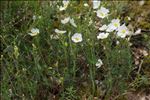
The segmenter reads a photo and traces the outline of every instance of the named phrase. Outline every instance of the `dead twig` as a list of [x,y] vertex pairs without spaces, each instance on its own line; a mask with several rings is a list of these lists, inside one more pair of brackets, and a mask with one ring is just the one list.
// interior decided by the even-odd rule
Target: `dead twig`
[[143,63],[143,60],[141,60],[141,64],[140,62],[137,74],[139,74]]

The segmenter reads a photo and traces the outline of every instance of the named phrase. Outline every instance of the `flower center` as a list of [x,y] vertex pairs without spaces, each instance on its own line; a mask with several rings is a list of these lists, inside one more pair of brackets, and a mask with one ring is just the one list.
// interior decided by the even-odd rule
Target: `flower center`
[[37,34],[37,32],[33,32],[32,34]]
[[116,23],[113,25],[116,27],[118,27],[118,24]]
[[100,13],[101,16],[104,16],[104,13]]
[[122,30],[122,33],[125,33],[126,31],[127,30]]
[[78,39],[80,38],[75,38],[76,41],[80,40]]

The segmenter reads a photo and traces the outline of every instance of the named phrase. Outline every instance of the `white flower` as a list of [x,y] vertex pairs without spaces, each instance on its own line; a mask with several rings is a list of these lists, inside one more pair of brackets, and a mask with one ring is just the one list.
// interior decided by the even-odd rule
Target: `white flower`
[[131,18],[131,17],[127,16],[127,18],[130,22]]
[[39,29],[35,28],[32,28],[31,31],[31,33],[27,33],[32,36],[37,36],[35,35],[39,34]]
[[113,32],[115,30],[112,28],[112,24],[109,24],[106,30],[106,32]]
[[65,24],[69,22],[70,18],[71,17],[68,17],[62,20],[61,21],[62,24]]
[[86,7],[90,6],[86,3],[84,3],[84,6]]
[[97,68],[100,68],[103,64],[102,60],[100,59],[99,58],[96,64]]
[[92,1],[93,3],[93,9],[97,9],[100,5],[100,2],[102,1],[98,0],[94,0]]
[[103,7],[101,7],[98,11],[97,9],[97,13],[96,11],[98,17],[100,18],[104,18],[108,16],[109,10]]
[[41,17],[43,16],[38,16],[39,19],[43,18]]
[[122,24],[119,28],[118,26],[117,32],[118,30],[117,35],[118,37],[125,38],[127,34],[128,35],[130,33],[128,29],[125,25],[124,23],[123,26]]
[[77,43],[82,41],[82,34],[80,33],[75,33],[71,38],[73,42]]
[[136,35],[141,33],[141,29],[139,28],[135,31],[135,35]]
[[75,27],[77,27],[77,25],[75,23],[73,18],[70,19],[70,24]]
[[102,31],[106,30],[108,26],[106,25],[104,25],[100,27],[99,30]]
[[116,44],[119,45],[121,43],[118,41],[116,41]]
[[75,27],[77,27],[77,25],[75,23],[73,18],[68,17],[62,20],[61,21],[62,24],[66,24],[66,23],[70,22],[71,25]]
[[146,1],[142,0],[140,2],[139,0],[139,5],[142,6],[143,6],[145,2]]
[[63,34],[67,32],[66,31],[55,29],[55,32],[59,34]]
[[34,14],[32,18],[34,20],[36,20],[36,16]]
[[110,32],[111,32],[117,29],[120,25],[120,20],[118,19],[113,19],[109,25],[108,26],[107,30],[105,31]]
[[99,36],[98,34],[97,39],[104,39],[108,37],[109,33],[107,33],[101,32],[103,33],[99,33]]
[[67,6],[68,8],[69,2],[68,0],[63,0],[63,6],[60,6],[59,10],[61,11],[66,10]]
[[114,26],[112,26],[114,30],[118,28],[120,25],[120,20],[118,19],[113,19],[111,22],[111,24]]

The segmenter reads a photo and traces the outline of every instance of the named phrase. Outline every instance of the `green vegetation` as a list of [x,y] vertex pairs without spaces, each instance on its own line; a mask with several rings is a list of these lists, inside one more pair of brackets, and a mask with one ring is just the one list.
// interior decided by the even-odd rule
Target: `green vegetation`
[[[101,1],[100,7],[103,6],[110,10],[107,18],[98,18],[95,11],[92,7],[92,1],[80,0],[79,1],[71,0],[65,10],[61,11],[58,8],[64,4],[60,1],[0,1],[0,11],[1,15],[0,19],[1,25],[0,35],[1,45],[1,58],[0,79],[1,92],[0,96],[2,100],[102,100],[128,100],[125,94],[128,92],[138,92],[142,91],[147,94],[149,94],[150,88],[150,20],[150,2],[145,0],[144,5],[140,5],[138,1]],[[99,27],[105,24],[108,25],[112,20],[117,18],[120,19],[120,24],[125,24],[133,34],[122,38],[118,37],[115,32],[110,32],[107,38],[103,39],[97,39],[98,33],[100,32]],[[65,19],[67,17],[74,18],[74,25],[71,21],[66,24],[62,24],[61,20]],[[80,33],[83,37],[71,39],[75,33]],[[99,68],[95,65],[100,58],[102,63]],[[55,29],[63,30],[67,32],[59,32],[57,33]],[[133,33],[140,28],[142,30],[137,34]],[[88,6],[84,5],[88,3]]]

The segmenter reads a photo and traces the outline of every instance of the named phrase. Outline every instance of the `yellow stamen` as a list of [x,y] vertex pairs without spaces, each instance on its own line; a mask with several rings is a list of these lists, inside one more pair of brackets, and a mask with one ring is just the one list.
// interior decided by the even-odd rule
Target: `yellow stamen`
[[122,33],[125,33],[126,31],[127,30],[122,30]]
[[76,41],[80,40],[78,39],[80,38],[75,38]]
[[116,23],[113,25],[116,27],[119,25]]
[[104,14],[102,13],[99,14],[102,16],[104,16]]

